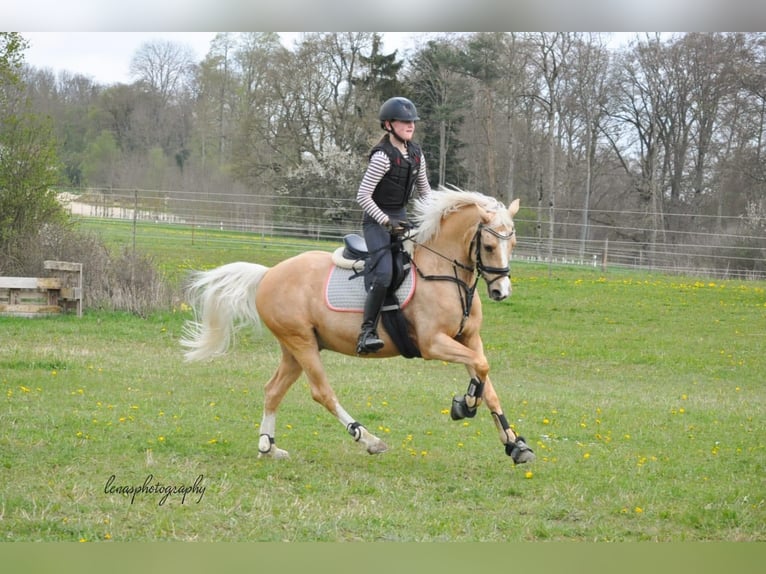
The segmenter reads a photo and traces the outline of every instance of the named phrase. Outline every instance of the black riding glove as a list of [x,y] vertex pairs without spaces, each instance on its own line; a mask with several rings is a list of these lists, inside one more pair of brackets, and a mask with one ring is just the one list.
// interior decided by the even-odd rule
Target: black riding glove
[[394,218],[390,218],[388,222],[384,225],[390,234],[396,236],[404,236],[407,232],[413,228],[412,224],[405,219],[399,220]]

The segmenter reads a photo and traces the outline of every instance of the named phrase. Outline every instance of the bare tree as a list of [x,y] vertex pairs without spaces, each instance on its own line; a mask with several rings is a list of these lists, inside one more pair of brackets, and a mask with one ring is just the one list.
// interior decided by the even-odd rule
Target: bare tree
[[158,96],[162,106],[167,105],[181,90],[191,78],[194,65],[194,56],[192,50],[186,45],[168,40],[158,39],[143,43],[133,56],[130,66],[131,76],[148,87],[152,92]]
[[580,259],[584,257],[589,234],[589,225],[591,198],[593,194],[598,140],[605,114],[609,57],[602,38],[599,34],[588,34],[579,37],[575,45],[573,57],[573,94],[581,126],[581,146],[585,167],[585,176],[580,235]]
[[[556,171],[556,158],[557,144],[556,131],[561,95],[563,71],[568,64],[569,53],[572,47],[573,37],[571,33],[539,33],[534,35],[532,56],[530,62],[542,81],[537,93],[531,94],[545,114],[547,130],[546,139],[546,152],[547,162],[545,186],[548,199],[548,259],[553,260],[553,245],[555,236],[557,196]],[[542,205],[538,205],[538,229],[541,229]]]

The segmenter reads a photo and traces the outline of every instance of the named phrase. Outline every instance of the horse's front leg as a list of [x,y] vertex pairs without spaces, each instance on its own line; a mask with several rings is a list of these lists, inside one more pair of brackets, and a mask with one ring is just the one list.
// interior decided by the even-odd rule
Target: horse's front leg
[[[524,438],[513,431],[501,407],[499,399],[488,376],[484,382],[483,389],[484,399],[490,411],[496,426],[499,432],[501,442],[504,444],[506,453],[511,457],[515,464],[530,462],[534,460],[535,456],[532,450],[527,444]],[[469,384],[469,391],[471,387]]]
[[424,358],[436,358],[465,365],[471,378],[466,393],[461,397],[454,397],[450,416],[455,420],[474,417],[479,406],[484,401],[490,411],[507,454],[512,457],[515,464],[530,462],[536,457],[524,439],[513,431],[502,409],[499,398],[489,377],[489,366],[483,350],[483,344],[478,334],[464,338],[465,345],[444,334],[440,334],[432,338],[427,353],[423,353]]

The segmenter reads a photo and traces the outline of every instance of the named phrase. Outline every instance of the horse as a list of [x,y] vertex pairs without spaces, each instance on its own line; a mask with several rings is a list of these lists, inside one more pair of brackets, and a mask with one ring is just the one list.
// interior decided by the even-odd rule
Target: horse
[[[308,378],[312,399],[326,408],[370,455],[385,452],[388,446],[344,409],[329,382],[319,354],[326,350],[366,359],[394,357],[401,354],[386,329],[378,327],[385,346],[375,354],[357,355],[356,346],[362,315],[334,310],[324,300],[325,281],[335,265],[331,252],[312,250],[295,255],[270,267],[248,262],[232,262],[207,271],[194,272],[187,286],[188,300],[194,311],[194,318],[186,321],[181,343],[186,361],[206,360],[227,353],[238,327],[265,324],[281,346],[281,361],[264,389],[264,401],[258,446],[259,458],[288,459],[288,451],[276,446],[276,412],[287,391],[303,372]],[[516,239],[513,218],[520,206],[517,198],[506,208],[501,202],[479,192],[439,187],[423,198],[414,200],[411,218],[414,228],[405,241],[411,264],[417,275],[417,286],[402,312],[411,338],[423,359],[464,364],[470,377],[467,392],[452,399],[451,419],[473,418],[481,404],[487,405],[506,452],[515,464],[531,462],[536,457],[526,441],[511,428],[489,376],[490,368],[481,339],[482,303],[476,291],[480,278],[484,278],[489,299],[501,302],[512,293],[509,262]]]

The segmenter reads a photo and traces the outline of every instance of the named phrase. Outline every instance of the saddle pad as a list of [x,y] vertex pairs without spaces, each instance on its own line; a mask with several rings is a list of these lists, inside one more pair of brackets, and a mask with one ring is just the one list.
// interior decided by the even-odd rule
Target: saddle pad
[[[362,312],[366,297],[363,276],[351,277],[356,274],[353,270],[333,266],[327,278],[325,289],[325,300],[330,310],[342,312]],[[395,293],[400,308],[404,308],[410,301],[415,291],[415,274],[413,267]],[[383,310],[389,310],[384,305]]]

